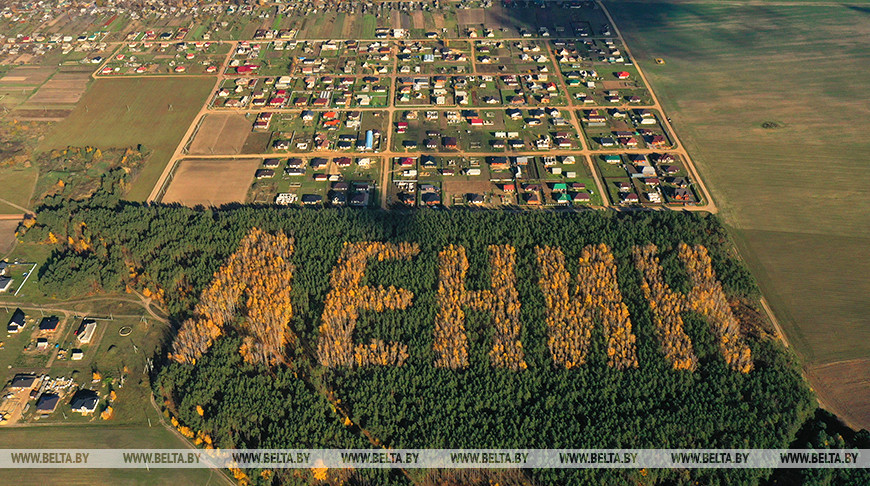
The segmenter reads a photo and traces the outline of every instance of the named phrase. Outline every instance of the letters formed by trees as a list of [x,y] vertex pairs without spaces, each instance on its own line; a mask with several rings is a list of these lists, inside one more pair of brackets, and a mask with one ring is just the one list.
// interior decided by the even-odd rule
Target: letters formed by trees
[[494,328],[493,347],[489,354],[494,366],[518,370],[527,369],[520,337],[521,328],[519,295],[516,288],[516,275],[515,270],[516,250],[510,245],[489,245],[490,259],[491,289],[474,291],[465,289],[465,279],[469,263],[463,246],[448,245],[439,255],[438,311],[434,333],[434,348],[436,352],[436,366],[456,369],[467,367],[469,363],[464,307],[480,310],[491,314]]
[[380,261],[403,259],[409,259],[420,252],[418,244],[404,243],[359,242],[345,243],[338,262],[330,277],[330,291],[327,295],[321,321],[317,352],[318,362],[327,367],[377,365],[402,365],[408,356],[407,345],[399,343],[387,343],[377,339],[366,345],[354,345],[352,336],[361,310],[381,311],[408,308],[414,295],[409,291],[391,286],[386,288],[360,285],[369,259],[376,258]]
[[740,335],[740,325],[729,305],[720,281],[716,278],[707,248],[700,245],[690,246],[682,242],[679,245],[679,256],[685,266],[692,284],[692,289],[687,297],[688,305],[695,311],[703,315],[711,321],[713,332],[718,338],[721,351],[726,361],[731,368],[742,373],[747,373],[752,370],[751,351]]
[[[664,442],[679,448],[727,447],[784,448],[794,441],[796,430],[816,407],[797,367],[778,342],[760,333],[751,340],[754,369],[744,375],[724,365],[715,328],[693,327],[699,318],[683,316],[691,332],[698,361],[717,361],[691,377],[672,371],[672,362],[656,358],[662,345],[654,335],[658,324],[641,287],[645,274],[633,270],[632,246],[649,242],[661,248],[661,279],[688,296],[691,268],[679,262],[679,241],[705,246],[726,297],[753,307],[756,288],[744,265],[735,257],[724,230],[715,218],[676,212],[582,213],[453,211],[389,212],[328,209],[313,211],[268,207],[246,207],[202,210],[156,205],[115,204],[110,200],[83,204],[52,199],[26,234],[29,241],[47,241],[49,233],[56,235],[56,250],[39,276],[58,290],[92,276],[106,290],[123,291],[125,287],[165,292],[165,306],[174,317],[201,317],[220,292],[239,296],[223,300],[229,309],[212,315],[223,325],[213,335],[182,332],[174,352],[186,339],[200,345],[195,366],[157,360],[154,388],[182,426],[208,434],[215,448],[366,448],[370,435],[389,448],[483,447],[505,445],[538,449],[565,443],[584,448],[605,448],[617,443],[656,448]],[[358,284],[400,287],[414,293],[411,306],[381,313],[361,311],[350,349],[350,367],[323,368],[317,360],[297,359],[292,365],[272,367],[245,361],[239,351],[248,333],[245,329],[247,284],[220,276],[253,224],[273,235],[282,231],[293,236],[293,331],[316,347],[334,268],[345,250],[344,242],[418,243],[421,251],[409,261],[379,263],[373,258]],[[445,292],[459,297],[470,291],[493,291],[490,245],[510,245],[516,249],[516,289],[521,306],[524,372],[489,366],[494,314],[468,305],[442,306]],[[558,249],[564,254],[564,274],[551,268],[551,282],[561,273],[562,300],[576,300],[584,287],[604,309],[591,304],[592,340],[583,366],[553,365],[555,347],[547,346],[555,303],[547,301],[536,247]],[[620,349],[620,340],[610,344],[604,312],[609,294],[607,257],[584,245],[606,242],[618,269],[620,291],[630,312],[638,360],[652,360],[621,374],[605,358],[608,348]],[[628,471],[604,469],[579,475],[574,469],[526,470],[530,482],[541,484],[597,483],[617,484],[638,479]],[[682,471],[659,470],[658,482],[754,484],[767,473],[748,469]],[[355,366],[356,362],[393,362],[370,337],[407,344],[409,356],[401,366]],[[445,336],[457,338],[467,362],[460,372],[431,365],[445,353]],[[252,484],[302,484],[309,479],[275,473],[269,482],[250,470]],[[370,484],[405,484],[403,475],[362,477]],[[467,320],[444,320],[445,310],[465,311]],[[69,245],[69,237],[90,242],[86,250]],[[469,332],[443,332],[458,321]],[[136,278],[127,277],[128,262],[139,273]],[[386,359],[372,361],[367,348]],[[277,285],[287,285],[287,278],[273,278]],[[699,259],[699,269],[704,273],[707,259]],[[457,258],[462,247],[469,260]],[[345,417],[360,427],[345,426]],[[345,412],[335,413],[337,400]]]
[[[293,243],[282,231],[273,236],[254,227],[241,242],[238,249],[215,274],[211,283],[202,293],[201,298],[194,311],[194,317],[183,323],[173,344],[170,358],[180,362],[194,363],[229,326],[236,324],[236,329],[244,336],[240,351],[246,361],[273,366],[286,361],[285,346],[296,338],[287,327],[292,313],[290,298],[290,284],[294,268],[290,261],[293,251]],[[235,324],[239,304],[243,304],[246,314],[243,322]]]
[[692,344],[685,332],[681,313],[694,310],[707,318],[718,341],[725,360],[735,370],[746,373],[752,370],[751,352],[740,336],[739,324],[729,307],[720,282],[716,279],[706,247],[698,245],[692,247],[680,242],[678,249],[680,259],[685,266],[692,285],[691,291],[687,295],[673,291],[664,281],[662,269],[657,256],[658,249],[653,245],[634,248],[635,263],[643,276],[642,288],[653,314],[663,351],[676,369],[694,370],[697,365],[697,359],[692,348]]
[[608,365],[617,369],[637,367],[636,337],[632,331],[632,324],[617,283],[614,257],[605,244],[585,246],[579,260],[580,266],[576,277],[573,282],[566,268],[564,254],[560,248],[548,246],[535,248],[540,273],[539,283],[546,305],[546,318],[549,336],[548,345],[555,363],[568,369],[585,363],[592,336],[593,321],[601,321],[607,346]]

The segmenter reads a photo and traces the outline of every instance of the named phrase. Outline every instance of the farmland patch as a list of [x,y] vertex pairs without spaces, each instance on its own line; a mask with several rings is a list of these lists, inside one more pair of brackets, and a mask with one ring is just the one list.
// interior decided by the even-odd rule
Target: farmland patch
[[818,392],[823,399],[823,404],[837,410],[841,418],[852,427],[858,427],[862,424],[870,423],[870,403],[864,398],[868,392],[867,388],[870,381],[870,360],[865,359],[852,360],[809,367],[808,373]]
[[223,154],[232,155],[240,153],[251,130],[251,123],[243,115],[235,114],[208,114],[204,119],[199,128],[189,149],[189,153],[194,155],[217,154]]
[[72,105],[78,102],[85,92],[90,79],[90,74],[86,72],[60,72],[54,76],[39,88],[33,96],[28,101],[25,107],[32,105],[44,106],[63,105]]
[[148,161],[132,184],[127,195],[130,199],[143,199],[148,195],[162,171],[214,84],[214,80],[205,78],[152,79],[138,78],[122,79],[100,79],[93,83],[68,118],[56,125],[37,148],[44,151],[72,146],[92,146],[102,148],[123,148],[140,146],[151,153]]
[[172,180],[163,198],[163,203],[179,203],[189,206],[201,205],[214,206],[236,202],[244,202],[256,169],[260,163],[260,159],[243,159],[203,160],[187,159],[179,162]]

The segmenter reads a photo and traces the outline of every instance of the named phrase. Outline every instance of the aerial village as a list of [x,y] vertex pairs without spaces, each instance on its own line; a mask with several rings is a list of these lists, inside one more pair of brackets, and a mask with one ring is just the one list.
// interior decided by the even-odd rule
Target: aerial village
[[558,8],[541,9],[538,2],[436,1],[426,2],[286,2],[267,6],[214,3],[186,8],[153,1],[148,8],[125,7],[125,2],[78,8],[73,19],[90,28],[81,32],[43,28],[59,13],[49,7],[0,11],[1,20],[15,26],[0,44],[0,60],[7,71],[20,64],[75,66],[79,76],[98,78],[197,76],[215,80],[215,89],[154,192],[155,200],[193,205],[229,202],[216,193],[204,201],[191,194],[202,188],[202,178],[230,180],[236,188],[232,201],[282,205],[416,207],[467,206],[565,207],[576,208],[696,207],[705,204],[690,162],[622,40],[596,3],[587,1],[554,2]]
[[[376,207],[391,209],[462,207],[564,210],[666,208],[701,210],[707,202],[690,160],[612,21],[595,2],[578,0],[550,2],[545,10],[538,1],[480,0],[409,2],[276,2],[267,4],[219,2],[185,5],[155,1],[51,2],[13,1],[0,6],[0,102],[22,120],[58,121],[75,108],[90,84],[106,79],[202,79],[214,86],[147,200],[196,206],[243,202],[273,205]],[[84,421],[112,417],[112,403],[130,369],[148,364],[121,360],[118,348],[136,346],[124,333],[137,323],[118,316],[60,314],[41,308],[9,308],[6,339],[0,342],[0,361],[14,370],[0,400],[0,423],[70,420],[69,412]],[[18,293],[34,268],[19,262],[3,263],[0,292]],[[110,381],[100,376],[104,365],[119,368]]]

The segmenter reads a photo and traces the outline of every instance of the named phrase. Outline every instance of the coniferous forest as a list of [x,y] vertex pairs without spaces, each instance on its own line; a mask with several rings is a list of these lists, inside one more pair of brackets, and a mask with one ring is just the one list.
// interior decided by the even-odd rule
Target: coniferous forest
[[[162,302],[178,328],[157,357],[152,386],[169,414],[200,446],[227,448],[570,448],[788,448],[817,407],[793,357],[751,312],[736,312],[757,307],[758,290],[716,217],[674,212],[417,211],[409,212],[292,209],[244,206],[208,210],[122,202],[100,193],[88,202],[49,198],[23,238],[56,244],[55,252],[38,273],[43,291],[62,298],[98,290],[141,292]],[[767,482],[772,471],[741,469],[657,470],[553,470],[507,472],[393,471],[236,471],[236,477],[251,484],[307,484],[317,478],[346,479],[352,484],[757,484]]]

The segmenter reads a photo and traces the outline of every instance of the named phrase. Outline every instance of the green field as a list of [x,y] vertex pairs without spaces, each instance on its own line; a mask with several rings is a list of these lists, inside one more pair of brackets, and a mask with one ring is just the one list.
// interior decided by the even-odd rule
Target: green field
[[[672,118],[679,135],[693,157],[759,282],[788,338],[808,368],[870,355],[870,298],[870,260],[866,257],[870,242],[870,204],[862,176],[870,146],[866,94],[870,88],[866,67],[870,61],[870,49],[855,39],[870,32],[870,10],[835,4],[722,5],[717,2],[611,2],[607,3],[634,54]],[[854,425],[870,426],[870,396],[865,385],[863,393],[852,394],[846,404],[833,410]],[[653,58],[664,58],[667,64],[655,65]]]
[[214,83],[214,78],[137,79],[101,79],[94,82],[70,116],[58,124],[52,132],[43,140],[38,149],[47,150],[69,146],[80,146],[91,145],[105,149],[113,147],[121,148],[142,145],[152,154],[130,188],[128,198],[141,201],[147,197],[199,109],[205,101]]
[[[19,448],[37,449],[68,448],[72,447],[83,448],[166,448],[181,449],[187,447],[184,442],[159,424],[154,423],[153,427],[143,426],[80,426],[74,427],[56,426],[1,429],[0,436],[4,448],[12,449]],[[23,485],[42,485],[51,484],[86,485],[100,484],[129,485],[226,484],[227,482],[221,474],[208,469],[80,469],[28,469],[24,475],[14,470],[0,470],[4,478],[15,476],[14,484]]]
[[2,187],[0,194],[0,214],[22,214],[21,209],[8,203],[30,209],[30,201],[39,171],[35,167],[25,168],[14,167],[16,168],[4,168],[0,169],[0,187]]

